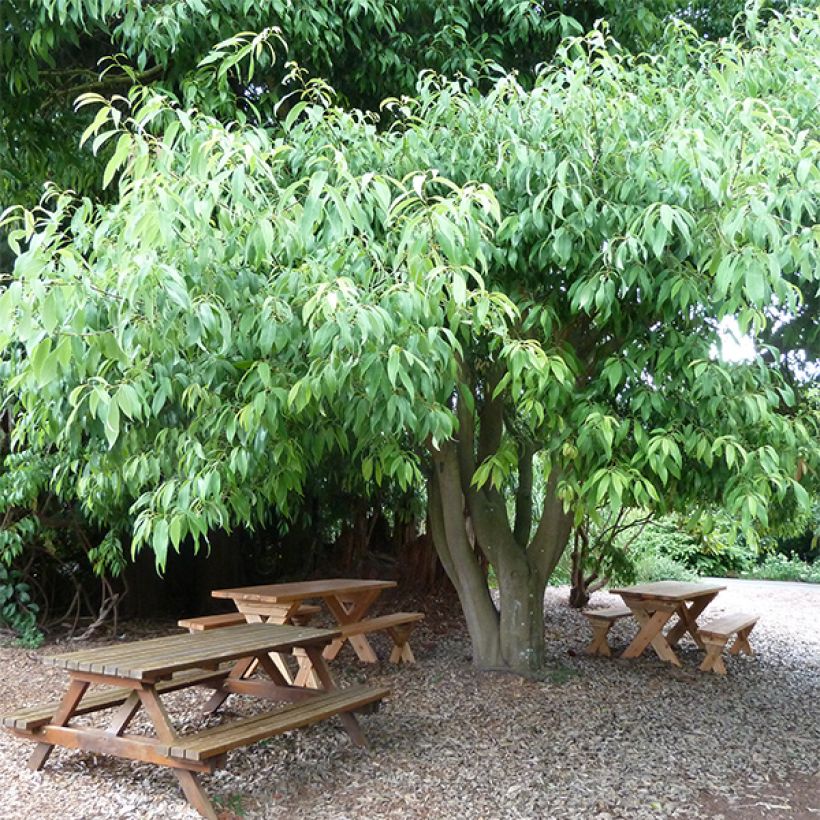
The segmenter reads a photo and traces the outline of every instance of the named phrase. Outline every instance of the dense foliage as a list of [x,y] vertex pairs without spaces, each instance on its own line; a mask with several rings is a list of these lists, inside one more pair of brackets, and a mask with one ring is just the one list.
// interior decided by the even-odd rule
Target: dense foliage
[[[340,5],[334,0],[300,3],[289,0],[224,0],[219,3],[191,0],[5,0],[0,7],[0,201],[4,206],[17,201],[35,204],[47,179],[84,192],[98,191],[99,167],[88,154],[77,154],[76,137],[88,123],[84,112],[73,111],[74,100],[82,93],[124,94],[135,81],[172,91],[188,104],[218,115],[227,121],[243,115],[259,123],[272,116],[271,105],[286,92],[284,58],[296,60],[312,76],[329,77],[348,104],[374,108],[385,95],[412,93],[420,69],[476,75],[486,60],[527,72],[551,57],[561,36],[587,29],[598,17],[611,17],[614,34],[635,49],[652,43],[660,33],[662,18],[676,7],[670,0],[650,0],[634,4],[628,15],[618,14],[618,4],[609,0],[555,0],[540,4],[510,0],[461,0],[445,3],[415,0],[366,0]],[[258,59],[255,75],[245,83],[227,72],[217,77],[197,68],[213,44],[244,31],[260,31],[276,27],[283,37],[277,45],[278,61]],[[739,1],[719,3],[714,18],[720,27],[740,9]]]
[[[614,56],[600,33],[570,44],[525,89],[513,76],[487,77],[488,89],[427,73],[414,100],[387,101],[393,125],[380,130],[374,116],[326,105],[327,88],[313,84],[278,128],[232,127],[147,88],[131,92],[127,114],[92,94],[83,99],[99,112],[85,136],[114,146],[103,180],[118,187],[112,206],[55,191],[40,211],[23,213],[11,239],[20,247],[13,280],[0,297],[0,327],[12,377],[6,382],[19,446],[58,455],[54,488],[79,497],[89,515],[103,522],[133,514],[135,544],[150,544],[161,565],[169,548],[218,528],[265,519],[272,505],[289,511],[310,471],[333,456],[359,470],[364,481],[418,482],[431,462],[431,522],[439,553],[464,602],[478,663],[531,670],[541,663],[540,591],[564,549],[573,522],[603,503],[665,509],[723,504],[750,529],[771,511],[805,506],[817,458],[816,415],[784,368],[781,351],[762,346],[753,362],[729,364],[714,357],[722,317],[736,316],[744,332],[762,333],[776,304],[779,315],[798,311],[803,292],[818,289],[818,118],[820,17],[807,11],[749,33],[750,43],[705,46],[688,29],[674,26],[662,56],[650,62]],[[466,502],[478,547],[497,569],[501,594],[500,617],[490,601],[461,512]],[[541,521],[535,521],[530,489],[535,452],[549,465]],[[517,487],[514,520],[509,520],[500,487],[512,479]],[[244,81],[248,82],[257,50],[245,50]]]

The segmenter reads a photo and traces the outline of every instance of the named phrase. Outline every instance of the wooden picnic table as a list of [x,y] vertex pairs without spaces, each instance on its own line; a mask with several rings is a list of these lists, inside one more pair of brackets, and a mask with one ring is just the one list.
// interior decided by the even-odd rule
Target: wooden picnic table
[[[324,658],[330,660],[336,657],[346,641],[350,642],[358,657],[369,664],[379,661],[364,632],[356,633],[359,625],[363,623],[368,612],[384,590],[396,587],[396,581],[365,579],[333,578],[326,579],[215,590],[211,593],[215,598],[230,599],[249,622],[290,623],[305,601],[317,600],[323,602],[341,629],[339,634],[324,651]],[[308,657],[298,652],[299,670],[296,680],[300,685],[315,683]],[[287,677],[289,671],[279,662],[280,671]]]
[[[650,644],[659,658],[681,667],[681,662],[674,649],[687,631],[700,649],[705,647],[697,626],[697,618],[725,586],[717,584],[707,584],[672,581],[659,581],[610,590],[614,594],[620,595],[634,615],[640,626],[639,632],[623,653],[623,658],[634,658],[640,656]],[[673,616],[678,616],[678,621],[665,636],[663,630]]]
[[[224,765],[227,751],[338,715],[354,743],[365,746],[366,740],[352,712],[382,699],[389,690],[364,687],[337,690],[321,652],[339,634],[338,630],[267,624],[244,624],[213,631],[185,634],[109,646],[43,658],[45,664],[67,670],[70,681],[61,702],[25,708],[2,719],[3,725],[19,736],[38,742],[28,764],[36,771],[45,764],[55,745],[168,766],[174,771],[189,802],[205,817],[216,820],[217,815],[196,775]],[[215,690],[205,706],[206,714],[215,711],[232,692],[287,702],[283,708],[183,735],[178,734],[159,695],[192,686],[205,686]],[[270,654],[296,650],[305,651],[320,682],[321,690],[297,687],[286,681],[270,658]],[[69,725],[74,716],[115,708],[110,724],[104,729]],[[140,707],[144,709],[154,730],[155,737],[124,733]],[[263,678],[249,678],[256,668],[267,674]],[[91,685],[110,687],[87,695]]]

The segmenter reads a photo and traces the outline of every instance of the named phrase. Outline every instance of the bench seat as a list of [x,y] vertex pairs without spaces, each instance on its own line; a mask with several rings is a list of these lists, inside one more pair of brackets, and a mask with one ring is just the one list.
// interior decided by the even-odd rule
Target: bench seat
[[[60,707],[60,701],[23,708],[14,714],[2,716],[2,727],[22,731],[29,731],[48,724]],[[201,672],[197,670],[178,674],[166,681],[156,684],[156,691],[161,694],[196,685],[218,687],[228,674],[228,669]],[[82,715],[118,706],[126,700],[133,690],[122,687],[87,693],[74,711],[74,715]]]
[[[361,620],[350,624],[341,625],[337,627],[342,636],[341,642],[349,638],[378,631],[386,631],[395,644],[389,659],[392,663],[414,663],[415,659],[409,644],[409,637],[416,624],[425,618],[424,613],[416,612],[398,612]],[[338,649],[338,642],[334,642],[326,651],[326,657],[334,657]]]
[[[246,616],[240,612],[224,613],[183,619],[177,622],[179,627],[187,629],[192,632],[204,631],[246,623]],[[321,607],[317,605],[301,604],[292,617],[298,625],[304,625],[315,615],[321,611]]]
[[758,615],[747,613],[730,613],[707,623],[698,630],[707,651],[706,657],[699,667],[700,671],[711,671],[721,675],[726,675],[727,671],[722,656],[723,651],[728,641],[734,635],[738,636],[729,650],[729,654],[736,655],[742,652],[751,656],[753,652],[748,640],[750,634],[759,619]]
[[314,724],[337,714],[342,715],[362,708],[379,701],[389,694],[390,689],[362,686],[358,686],[317,695],[273,712],[237,720],[199,732],[189,738],[181,738],[170,746],[169,756],[192,761],[201,761],[221,755],[233,749],[251,744],[275,735]]
[[601,655],[607,657],[611,657],[611,650],[607,639],[609,631],[618,620],[633,616],[632,610],[625,606],[615,606],[603,609],[589,610],[583,612],[589,621],[593,631],[593,638],[585,649],[586,653],[592,655]]

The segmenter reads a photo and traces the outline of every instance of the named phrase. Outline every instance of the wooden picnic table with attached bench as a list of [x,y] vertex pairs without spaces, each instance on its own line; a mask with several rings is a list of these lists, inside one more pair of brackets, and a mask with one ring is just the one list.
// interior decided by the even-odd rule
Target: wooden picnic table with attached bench
[[[330,660],[336,657],[346,641],[350,642],[358,657],[365,662],[376,663],[378,659],[366,635],[376,631],[385,631],[393,641],[393,649],[389,661],[413,663],[415,659],[409,644],[410,632],[424,616],[421,612],[397,612],[374,617],[366,617],[368,612],[384,590],[396,587],[396,582],[387,580],[334,578],[307,581],[215,590],[211,593],[216,598],[232,600],[238,611],[247,621],[285,624],[298,622],[300,618],[311,618],[317,608],[308,601],[321,601],[335,620],[338,635],[324,651],[324,658]],[[304,653],[296,652],[299,668],[295,681],[299,685],[315,685],[316,681],[309,658]],[[202,623],[213,615],[180,621],[180,625],[192,629],[202,628]],[[289,671],[278,661],[279,670],[288,678]]]
[[[353,712],[376,703],[388,694],[389,689],[360,686],[337,690],[321,652],[341,635],[339,630],[268,624],[242,624],[219,629],[109,646],[42,658],[46,664],[67,670],[70,682],[61,701],[25,708],[2,718],[2,725],[19,736],[38,743],[28,763],[36,771],[45,764],[55,745],[172,767],[189,802],[207,819],[218,818],[196,775],[224,765],[227,751],[338,715],[355,745],[367,744]],[[215,690],[204,709],[213,713],[233,692],[285,702],[276,709],[181,736],[174,727],[159,695],[192,686],[204,686]],[[319,681],[320,689],[294,686],[283,677],[269,655],[298,649],[306,654]],[[109,725],[104,729],[70,725],[75,716],[114,708]],[[141,707],[153,726],[154,736],[126,734],[126,729]],[[265,672],[267,677],[249,677],[257,667]],[[87,694],[90,686],[104,686],[103,691]]]

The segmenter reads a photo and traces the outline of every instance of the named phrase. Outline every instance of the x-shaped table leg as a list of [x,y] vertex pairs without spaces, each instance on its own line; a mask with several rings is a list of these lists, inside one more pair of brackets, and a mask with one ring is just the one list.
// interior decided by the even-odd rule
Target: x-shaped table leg
[[697,626],[697,619],[709,603],[716,597],[717,593],[696,597],[691,605],[687,607],[685,602],[680,604],[677,613],[680,621],[668,632],[667,639],[671,646],[676,647],[684,634],[688,632],[701,650],[705,648]]
[[633,601],[625,601],[633,612],[641,628],[637,635],[622,654],[622,658],[635,658],[640,656],[647,647],[651,645],[659,658],[676,666],[682,666],[681,662],[663,634],[662,630],[675,612],[675,608],[666,606],[657,609],[654,603],[650,608]]
[[[328,607],[340,626],[354,624],[360,622],[383,590],[377,589],[364,592],[356,595],[352,602],[348,604],[341,598],[337,596],[327,596],[325,599]],[[363,661],[371,663],[378,663],[378,658],[365,635],[361,634],[335,640],[325,649],[324,657],[329,660],[335,659],[344,644],[345,640],[349,640],[359,658]]]

